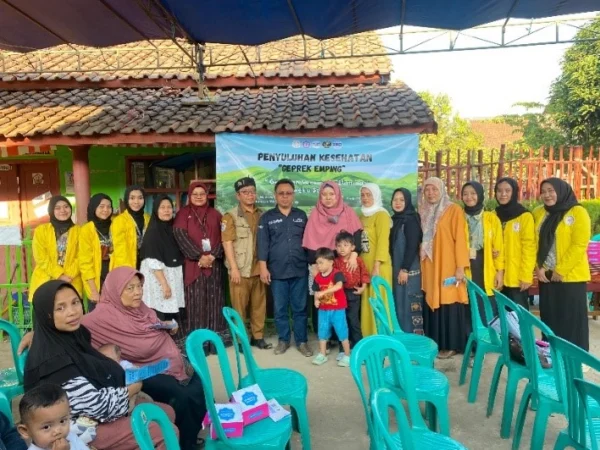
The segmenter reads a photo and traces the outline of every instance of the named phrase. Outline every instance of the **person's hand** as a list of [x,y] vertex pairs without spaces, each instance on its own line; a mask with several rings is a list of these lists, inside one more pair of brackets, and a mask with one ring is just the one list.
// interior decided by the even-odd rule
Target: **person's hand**
[[376,261],[374,265],[372,270],[371,275],[373,277],[379,276],[380,272],[380,265],[378,261]]
[[20,355],[26,350],[30,348],[32,343],[34,332],[32,331],[27,333],[26,333],[22,338],[18,347],[17,351],[18,355]]
[[212,263],[210,259],[210,255],[202,255],[198,263],[199,267],[203,268],[210,267]]
[[169,334],[172,335],[176,335],[179,329],[179,326],[176,326],[176,327],[170,330],[169,329]]
[[142,382],[137,382],[127,386],[128,392],[129,397],[132,397],[137,394],[141,391],[143,385]]
[[404,270],[400,270],[397,280],[398,284],[402,285],[406,285],[408,280],[408,272]]
[[539,282],[548,283],[549,281],[546,276],[546,272],[544,268],[540,268],[542,269],[537,269],[537,275]]
[[71,283],[72,282],[72,278],[64,274],[57,279],[63,281],[67,283]]
[[50,450],[70,450],[70,444],[66,438],[60,438],[53,442],[50,447]]
[[314,295],[316,300],[320,300],[322,298],[323,294],[323,292],[319,291],[315,292]]
[[494,281],[494,289],[495,289],[499,291],[502,289],[503,285],[504,272],[502,271],[497,271]]
[[354,272],[358,267],[358,263],[357,261],[358,257],[358,253],[356,252],[352,252],[349,259],[346,263],[347,268],[350,272]]
[[319,308],[320,306],[320,302],[319,300],[315,298],[314,304],[316,308]]
[[270,285],[271,281],[271,275],[268,269],[266,268],[260,270],[260,278],[263,283],[267,285]]
[[236,269],[231,269],[229,272],[230,279],[233,284],[240,284],[241,282],[241,276],[240,272],[238,268],[234,268]]
[[458,267],[455,272],[455,277],[457,282],[459,283],[464,281],[465,275],[464,268],[462,267]]
[[364,291],[366,288],[366,283],[365,285],[364,283],[360,286],[355,287],[354,292],[357,295],[361,295]]
[[88,300],[94,303],[98,303],[100,300],[100,295],[97,291],[93,291],[88,298]]
[[529,289],[532,285],[532,283],[528,282],[520,281],[519,287],[521,292],[528,291]]
[[562,282],[564,278],[564,277],[555,271],[553,271],[552,274],[551,281],[554,282]]
[[494,259],[498,257],[500,255],[500,251],[498,250],[493,250],[492,253]]
[[166,284],[161,286],[163,295],[165,299],[169,299],[172,297],[172,293],[171,289],[169,285],[165,283]]

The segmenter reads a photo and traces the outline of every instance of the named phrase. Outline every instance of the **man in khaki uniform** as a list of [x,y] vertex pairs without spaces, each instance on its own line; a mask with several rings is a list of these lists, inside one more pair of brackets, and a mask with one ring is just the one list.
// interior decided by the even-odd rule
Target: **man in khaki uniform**
[[226,266],[229,272],[231,302],[233,307],[245,321],[249,309],[252,338],[250,344],[261,349],[269,349],[273,346],[264,340],[264,327],[266,315],[266,293],[265,286],[260,279],[260,268],[257,256],[257,238],[258,224],[262,211],[256,207],[256,186],[254,178],[246,177],[235,182],[236,196],[238,200],[238,205],[225,213],[221,221],[222,240],[226,258]]

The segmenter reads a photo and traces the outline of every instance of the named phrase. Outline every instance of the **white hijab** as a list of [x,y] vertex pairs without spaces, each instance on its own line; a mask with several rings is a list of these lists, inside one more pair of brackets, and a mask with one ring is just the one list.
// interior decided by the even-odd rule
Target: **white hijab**
[[380,211],[386,212],[389,217],[389,212],[383,207],[382,198],[382,194],[380,189],[378,185],[374,183],[366,183],[361,187],[361,191],[365,189],[369,190],[372,194],[374,200],[373,205],[369,207],[361,206],[361,211],[364,216],[369,217],[375,214]]

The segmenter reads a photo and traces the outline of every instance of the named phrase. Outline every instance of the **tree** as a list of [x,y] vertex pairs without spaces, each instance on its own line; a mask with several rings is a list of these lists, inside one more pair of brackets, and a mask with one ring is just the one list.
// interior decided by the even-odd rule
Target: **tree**
[[457,156],[459,149],[464,155],[468,151],[481,149],[483,145],[483,136],[473,131],[469,122],[461,117],[453,111],[450,98],[445,94],[441,94],[435,95],[427,91],[419,93],[420,97],[426,102],[434,114],[434,118],[438,125],[438,130],[437,134],[421,134],[419,146],[419,158],[423,160],[425,151],[428,152],[430,160],[435,157],[435,152],[439,150],[444,151],[449,151],[451,163],[457,162]]
[[552,85],[551,90],[550,100],[547,110],[565,134],[568,143],[574,145],[600,145],[600,39],[600,19],[596,19],[577,33],[576,38],[577,42],[566,51],[561,64],[562,73]]

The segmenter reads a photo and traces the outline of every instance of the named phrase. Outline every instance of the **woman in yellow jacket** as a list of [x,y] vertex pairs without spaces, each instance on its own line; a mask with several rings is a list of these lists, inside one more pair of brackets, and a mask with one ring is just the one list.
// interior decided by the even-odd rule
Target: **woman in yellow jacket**
[[[503,285],[504,267],[504,247],[501,224],[496,215],[491,212],[484,211],[484,187],[479,183],[471,180],[462,187],[462,199],[466,218],[469,247],[470,269],[467,274],[476,284],[486,291],[492,305],[494,315],[497,315],[497,308],[492,289],[501,289]],[[483,323],[487,323],[483,304],[480,299],[479,310]]]
[[50,280],[59,279],[72,284],[81,296],[82,290],[82,285],[78,260],[78,250],[79,228],[72,222],[72,207],[69,201],[64,196],[54,196],[49,200],[48,211],[50,223],[41,225],[36,228],[33,236],[32,249],[35,266],[30,283],[28,298],[32,299],[35,292],[42,284]]
[[540,289],[540,317],[558,336],[588,351],[589,346],[587,283],[590,279],[590,270],[587,255],[587,247],[591,237],[591,220],[586,210],[578,202],[570,185],[559,178],[548,178],[541,183],[541,200],[545,204],[534,211],[538,240],[537,263],[537,273]]
[[79,242],[79,262],[84,291],[88,300],[88,312],[94,311],[95,305],[99,300],[101,288],[110,268],[110,261],[113,250],[110,228],[112,220],[113,207],[111,198],[105,194],[100,193],[91,197],[87,210],[88,223],[81,227]]
[[518,202],[519,187],[517,181],[511,178],[506,177],[498,180],[495,187],[495,196],[499,205],[495,211],[501,223],[503,229],[505,260],[504,287],[501,292],[516,303],[529,310],[529,289],[533,282],[536,254],[536,241],[534,227],[534,218],[530,211]]
[[124,200],[126,204],[126,210],[112,221],[110,231],[112,236],[113,252],[110,264],[110,270],[117,267],[126,266],[139,269],[140,265],[140,261],[139,254],[143,239],[144,234],[149,221],[149,215],[144,213],[145,199],[145,191],[139,186],[130,186],[125,191]]

